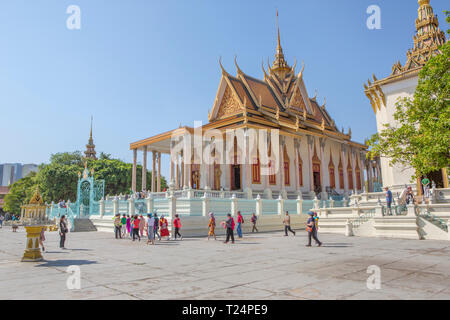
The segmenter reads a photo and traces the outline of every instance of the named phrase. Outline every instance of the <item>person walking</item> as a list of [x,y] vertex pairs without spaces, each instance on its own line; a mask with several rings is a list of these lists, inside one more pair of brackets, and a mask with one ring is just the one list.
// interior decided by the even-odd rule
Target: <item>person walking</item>
[[292,230],[290,225],[291,223],[290,216],[287,210],[285,213],[285,216],[283,220],[285,232],[285,236],[287,237],[288,235],[288,231],[290,231],[294,236],[296,235],[295,231]]
[[159,221],[160,231],[160,238],[167,237],[167,240],[170,240],[170,234],[168,228],[168,223],[164,216],[165,215],[161,215],[161,217]]
[[322,244],[317,237],[316,228],[315,224],[314,213],[310,211],[309,213],[308,213],[310,217],[307,222],[307,225],[306,230],[308,233],[308,245],[307,243],[306,247],[311,247],[311,238],[313,238],[318,245],[319,247],[323,245]]
[[257,219],[257,215],[256,217],[255,213],[252,213],[251,221],[252,225],[252,233],[254,233],[256,229],[256,232],[259,232],[256,226]]
[[228,243],[231,237],[232,244],[234,244],[234,229],[235,225],[234,220],[231,215],[232,214],[227,214],[227,219],[224,223],[226,230],[226,239],[224,242],[224,243]]
[[140,236],[143,237],[144,233],[145,223],[146,223],[144,218],[142,214],[141,214],[139,218],[140,222],[139,227]]
[[60,244],[60,248],[65,249],[66,249],[65,247],[66,233],[68,233],[68,230],[67,225],[65,219],[65,215],[62,215],[60,219],[59,226]]
[[44,241],[46,240],[45,237],[45,231],[46,227],[42,227],[40,234],[39,240],[39,244],[41,245],[43,251],[45,252]]
[[154,236],[155,240],[157,235],[159,239],[159,241],[161,241],[161,237],[159,231],[159,218],[156,212],[153,215],[155,220],[154,227]]
[[430,195],[430,180],[426,177],[428,176],[424,176],[424,177],[421,181],[421,183],[423,187],[423,201],[424,203],[429,201]]
[[127,226],[127,219],[125,214],[124,213],[121,219],[121,225],[122,237],[125,237],[127,233],[126,224]]
[[392,211],[391,207],[392,203],[392,197],[393,199],[392,193],[387,186],[386,188],[385,186],[385,191],[387,207],[387,213],[388,215],[392,215]]
[[175,214],[175,218],[173,222],[174,229],[175,229],[174,233],[174,237],[175,241],[177,238],[177,234],[180,238],[180,240],[182,240],[182,236],[179,231],[181,228],[181,221],[178,215],[179,214]]
[[209,214],[209,218],[210,217],[208,226],[209,228],[208,236],[208,240],[213,236],[215,240],[217,240],[216,238],[215,231],[216,223],[214,215],[211,211]]
[[140,221],[137,214],[136,216],[135,214],[133,222],[133,235],[132,239],[134,242],[137,237],[140,242],[141,240],[141,238],[139,232],[139,227]]
[[122,238],[121,231],[121,221],[120,214],[116,214],[114,221],[114,223],[115,239],[117,239]]
[[126,224],[126,231],[128,235],[128,237],[131,237],[131,219],[130,215],[127,215]]
[[2,228],[4,219],[5,219],[3,215],[1,213],[0,216],[0,228]]
[[154,245],[155,237],[154,232],[155,228],[154,223],[155,225],[155,218],[151,216],[153,215],[148,213],[146,221],[147,236],[148,237],[147,244],[150,244]]
[[318,211],[313,211],[314,214],[313,215],[314,220],[315,224],[315,234],[317,238],[319,226],[319,218],[317,212]]
[[241,238],[243,237],[242,230],[242,224],[244,223],[244,219],[239,210],[237,213],[237,226],[236,230],[239,238]]

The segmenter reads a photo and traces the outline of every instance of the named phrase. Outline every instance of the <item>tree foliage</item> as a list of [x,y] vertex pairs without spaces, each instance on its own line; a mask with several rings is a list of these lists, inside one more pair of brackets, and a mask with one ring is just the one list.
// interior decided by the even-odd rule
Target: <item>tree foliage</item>
[[380,133],[373,135],[369,141],[373,153],[389,158],[391,163],[414,168],[417,175],[425,175],[429,173],[449,166],[450,126],[450,46],[448,42],[440,48],[443,53],[430,59],[420,72],[418,84],[413,99],[407,98],[400,99],[396,105],[396,112],[394,113],[395,125],[386,124],[384,129]]
[[13,183],[10,187],[9,193],[5,196],[4,201],[4,206],[3,210],[6,212],[10,212],[15,214],[19,214],[21,205],[29,202],[35,191],[37,186],[36,181],[36,172],[31,172],[30,174],[23,178]]
[[[96,160],[83,158],[82,153],[78,151],[74,152],[70,152],[58,153],[51,155],[49,164],[40,164],[38,173],[33,173],[29,176],[19,180],[12,185],[10,191],[5,197],[5,203],[4,210],[16,214],[20,213],[20,206],[29,200],[36,189],[38,187],[44,201],[49,203],[53,201],[57,203],[60,199],[75,201],[76,199],[78,175],[84,171],[84,162],[87,161],[87,166],[89,170],[94,169],[94,178],[98,180],[102,179],[105,180],[105,195],[110,194],[112,195],[130,193],[132,169],[132,164],[116,159],[112,159],[111,155],[103,153],[100,154],[100,159]],[[142,166],[137,166],[137,190],[141,190],[142,184],[140,177],[142,176]],[[167,187],[166,180],[162,176],[161,181],[162,189]],[[147,181],[151,182],[151,172],[147,172]]]

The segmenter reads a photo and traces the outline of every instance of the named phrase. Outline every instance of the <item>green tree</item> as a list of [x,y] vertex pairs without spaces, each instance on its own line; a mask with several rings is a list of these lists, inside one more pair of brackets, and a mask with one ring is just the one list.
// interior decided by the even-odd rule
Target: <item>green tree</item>
[[[417,175],[425,175],[429,173],[449,166],[450,124],[450,45],[449,41],[440,48],[443,53],[430,59],[420,72],[418,84],[413,99],[406,98],[400,99],[396,106],[394,118],[397,122],[396,126],[386,125],[380,133],[373,135],[369,141],[373,153],[389,158],[391,163],[414,168]],[[446,20],[450,20],[448,12]]]
[[31,198],[37,187],[36,180],[36,172],[31,172],[30,174],[23,178],[17,181],[11,185],[9,193],[5,196],[4,201],[4,211],[9,212],[15,214],[19,214],[21,205],[28,202]]

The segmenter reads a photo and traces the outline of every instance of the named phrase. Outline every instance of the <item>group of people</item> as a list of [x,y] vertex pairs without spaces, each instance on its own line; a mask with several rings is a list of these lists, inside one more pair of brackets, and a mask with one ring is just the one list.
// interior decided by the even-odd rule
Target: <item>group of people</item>
[[[129,215],[123,214],[122,217],[118,213],[114,218],[114,223],[115,239],[130,238],[134,241],[140,241],[144,234],[147,238],[147,244],[154,244],[157,236],[160,242],[164,238],[168,240],[170,237],[168,221],[164,216],[158,217],[157,213],[149,213],[145,218],[143,214],[137,215]],[[181,221],[177,213],[173,222],[174,230],[175,230],[174,235],[175,241],[178,237],[182,241],[182,236],[180,233],[181,225]]]
[[[242,229],[242,225],[245,221],[240,211],[237,211],[237,226],[231,214],[227,214],[226,220],[221,222],[222,226],[226,229],[226,238],[224,243],[228,243],[231,239],[231,243],[235,243],[234,235],[234,231],[235,227],[239,238],[243,238]],[[311,240],[314,239],[318,246],[322,245],[317,236],[318,226],[318,222],[319,218],[316,212],[310,211],[309,213],[310,217],[307,222],[308,242],[307,247],[311,247]],[[208,225],[209,230],[208,235],[208,241],[212,236],[216,240],[215,228],[216,226],[216,219],[214,213],[210,212],[209,215],[210,219]],[[295,231],[292,230],[291,225],[291,218],[287,210],[284,217],[283,222],[285,229],[285,236],[288,236],[288,231],[296,235]],[[252,233],[259,231],[256,226],[257,220],[257,216],[253,213],[251,217],[252,229]]]

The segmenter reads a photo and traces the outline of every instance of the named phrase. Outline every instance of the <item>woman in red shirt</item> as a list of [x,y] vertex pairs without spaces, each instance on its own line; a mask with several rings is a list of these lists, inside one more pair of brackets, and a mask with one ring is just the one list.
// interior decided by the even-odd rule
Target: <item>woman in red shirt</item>
[[181,221],[178,215],[179,214],[175,214],[175,218],[173,222],[173,225],[175,229],[174,236],[176,241],[177,237],[177,234],[180,238],[180,240],[182,240],[182,236],[179,232],[179,231],[181,228]]
[[139,215],[135,215],[133,223],[133,241],[135,241],[136,237],[141,241],[140,235],[139,234],[140,220],[138,216]]

